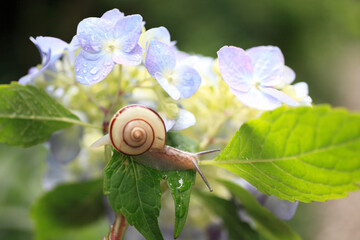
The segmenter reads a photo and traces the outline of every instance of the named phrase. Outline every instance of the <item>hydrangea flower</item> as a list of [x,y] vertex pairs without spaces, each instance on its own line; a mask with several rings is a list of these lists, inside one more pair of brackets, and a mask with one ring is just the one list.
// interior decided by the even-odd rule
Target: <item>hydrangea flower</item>
[[201,78],[197,71],[194,68],[180,62],[178,64],[176,58],[176,53],[173,47],[166,44],[157,40],[151,40],[149,44],[148,50],[145,61],[145,65],[149,73],[152,77],[156,79],[161,86],[169,95],[169,96],[175,100],[179,100],[181,98],[188,98],[192,96],[198,89],[201,83]]
[[170,38],[170,34],[168,30],[164,27],[160,26],[162,27],[152,28],[146,31],[140,35],[139,42],[144,51],[143,54],[143,60],[145,63],[145,57],[151,40],[157,40],[166,44],[170,46],[174,46],[176,42],[171,42]]
[[284,78],[284,71],[285,67],[284,62],[284,58],[279,48],[272,46],[265,46],[255,47],[244,51],[243,49],[231,46],[223,46],[218,52],[219,64],[221,76],[230,88],[234,95],[244,104],[250,107],[262,110],[272,110],[280,106],[284,103],[293,106],[297,106],[300,104],[292,98],[276,88]]
[[30,39],[35,45],[38,49],[40,53],[42,60],[42,66],[39,70],[35,67],[30,68],[28,74],[19,79],[19,83],[24,85],[31,83],[32,78],[33,79],[42,73],[47,69],[51,69],[54,68],[54,64],[57,60],[63,56],[65,50],[69,49],[69,44],[60,39],[52,37],[47,37],[39,36],[35,38],[30,37]]
[[137,65],[141,63],[142,55],[142,49],[138,42],[143,24],[142,17],[138,14],[126,16],[117,9],[114,9],[107,12],[100,18],[92,17],[82,20],[78,25],[76,37],[81,49],[75,61],[75,75],[78,82],[88,85],[102,81],[112,70],[115,64],[121,64],[129,66]]
[[165,123],[166,131],[178,131],[183,130],[192,126],[195,125],[196,121],[196,119],[194,115],[190,112],[184,109],[179,109],[179,114],[175,119],[167,117],[166,114],[159,113]]

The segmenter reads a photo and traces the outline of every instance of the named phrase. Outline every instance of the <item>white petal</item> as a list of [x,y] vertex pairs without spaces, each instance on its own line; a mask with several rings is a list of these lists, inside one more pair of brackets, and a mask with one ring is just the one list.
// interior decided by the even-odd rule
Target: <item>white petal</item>
[[303,99],[308,96],[308,87],[307,83],[303,82],[300,82],[293,85],[293,86],[295,90],[296,94],[296,97],[300,99]]
[[238,99],[245,105],[258,109],[263,110],[273,110],[281,106],[281,102],[277,99],[269,95],[262,92],[256,88],[252,86],[248,92],[233,92]]
[[181,95],[180,91],[173,85],[169,83],[168,79],[163,76],[159,73],[156,73],[155,76],[156,79],[160,85],[169,95],[169,96],[175,100],[179,100]]
[[285,65],[284,68],[284,73],[283,80],[285,84],[290,84],[295,80],[296,76],[295,72],[289,67]]
[[168,132],[174,125],[176,121],[175,119],[171,119],[167,118],[165,113],[159,112],[159,114],[163,120],[165,125],[166,131]]
[[268,87],[260,87],[261,91],[275,98],[281,102],[287,104],[291,106],[299,106],[299,103],[295,100],[289,96],[285,94],[285,93],[278,90],[274,88]]
[[180,109],[180,114],[178,118],[176,120],[175,125],[170,129],[174,131],[179,131],[195,125],[196,121],[196,119],[194,115],[190,112],[186,110],[182,109]]

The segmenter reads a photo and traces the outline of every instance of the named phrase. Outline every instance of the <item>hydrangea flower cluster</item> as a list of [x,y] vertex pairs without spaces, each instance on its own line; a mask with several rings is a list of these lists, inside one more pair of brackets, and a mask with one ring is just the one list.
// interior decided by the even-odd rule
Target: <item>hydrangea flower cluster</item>
[[[165,26],[146,30],[143,18],[138,14],[126,16],[116,8],[103,14],[100,18],[90,17],[81,21],[78,25],[76,34],[70,43],[53,37],[42,37],[30,38],[39,50],[42,60],[39,66],[31,68],[28,74],[19,80],[19,84],[31,84],[44,89],[68,108],[73,110],[85,120],[106,125],[110,118],[119,107],[134,103],[144,104],[158,111],[164,120],[167,131],[176,131],[191,128],[183,132],[199,140],[201,151],[213,144],[220,148],[233,135],[234,129],[238,129],[242,123],[258,117],[263,111],[272,110],[284,104],[296,107],[302,105],[311,106],[311,99],[308,95],[308,85],[302,82],[291,85],[295,78],[295,72],[285,65],[281,49],[273,46],[260,46],[245,50],[232,46],[224,46],[218,52],[218,59],[185,53],[179,50]],[[87,147],[102,134],[99,130],[87,130],[79,136]],[[81,152],[82,165],[92,157],[97,155]]]
[[[312,100],[300,92],[307,92],[307,90],[295,90],[295,96],[291,97],[281,90],[285,86],[290,84],[295,78],[295,73],[288,67],[284,65],[284,58],[281,51],[278,47],[268,46],[253,47],[245,51],[241,48],[224,46],[218,52],[219,62],[221,74],[224,80],[229,86],[234,95],[244,104],[251,107],[263,110],[272,110],[280,106],[284,103],[293,106],[298,106],[302,103],[308,106]],[[307,89],[306,83],[301,83],[303,89]],[[300,103],[296,101],[297,97],[301,98]]]

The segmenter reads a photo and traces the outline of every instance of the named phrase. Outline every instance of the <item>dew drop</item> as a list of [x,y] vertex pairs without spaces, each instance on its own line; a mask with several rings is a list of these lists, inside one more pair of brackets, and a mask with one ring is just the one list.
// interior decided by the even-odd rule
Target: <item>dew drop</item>
[[112,65],[112,61],[106,61],[102,64],[105,66],[111,66]]
[[90,72],[90,73],[94,75],[98,73],[99,72],[99,68],[95,67],[91,69]]

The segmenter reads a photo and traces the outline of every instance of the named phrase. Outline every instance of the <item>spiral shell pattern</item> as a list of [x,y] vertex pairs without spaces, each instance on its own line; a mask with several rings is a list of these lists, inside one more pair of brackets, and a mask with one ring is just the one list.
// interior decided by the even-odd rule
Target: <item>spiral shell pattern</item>
[[130,105],[120,109],[116,114],[115,114],[110,123],[110,127],[109,132],[111,141],[116,150],[127,155],[139,155],[149,150],[158,151],[162,150],[164,148],[166,140],[166,132],[165,125],[162,119],[154,110],[142,105]]

